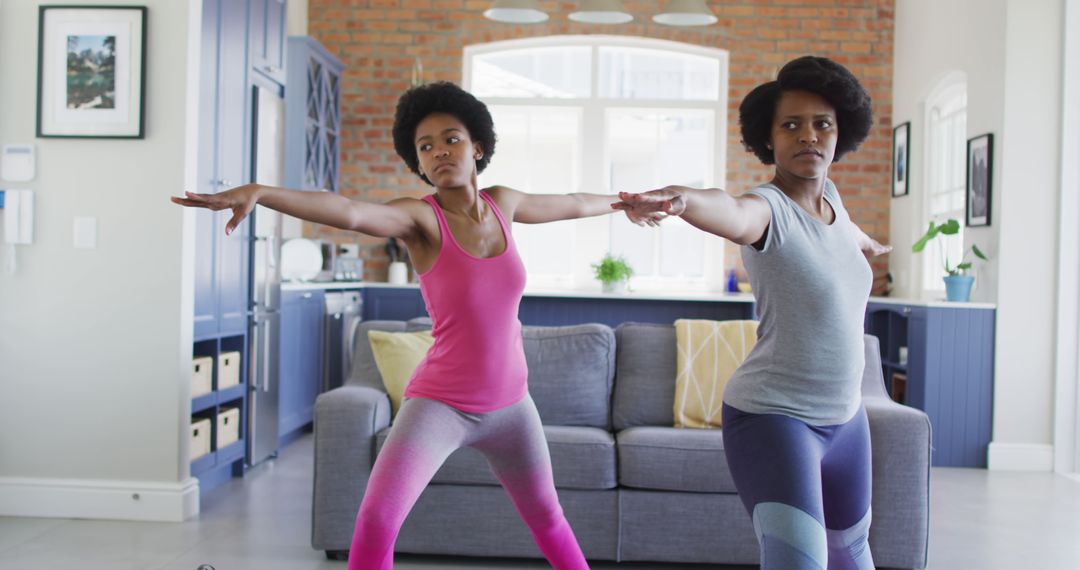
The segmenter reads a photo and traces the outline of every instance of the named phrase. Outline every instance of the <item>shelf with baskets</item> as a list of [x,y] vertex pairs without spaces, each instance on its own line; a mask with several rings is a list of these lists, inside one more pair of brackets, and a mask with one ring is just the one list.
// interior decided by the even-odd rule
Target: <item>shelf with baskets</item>
[[210,488],[234,475],[242,474],[245,452],[244,414],[246,399],[246,364],[243,357],[246,335],[234,335],[198,341],[194,344],[192,367],[192,404],[190,457],[191,461],[191,475],[200,479],[200,487],[204,490]]

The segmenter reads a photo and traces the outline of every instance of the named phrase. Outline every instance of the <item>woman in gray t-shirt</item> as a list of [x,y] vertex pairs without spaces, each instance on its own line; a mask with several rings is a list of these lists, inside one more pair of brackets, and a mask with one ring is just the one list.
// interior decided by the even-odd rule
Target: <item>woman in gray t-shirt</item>
[[677,215],[698,228],[742,245],[742,257],[758,302],[760,318],[757,344],[730,380],[724,392],[723,429],[725,453],[738,491],[755,524],[763,569],[873,569],[873,563],[867,540],[870,521],[871,462],[869,429],[860,394],[863,359],[863,316],[873,276],[865,255],[879,255],[891,250],[868,237],[851,221],[828,174],[829,166],[864,141],[873,123],[870,96],[847,69],[829,59],[808,56],[791,61],[780,70],[777,79],[756,87],[739,106],[743,144],[765,164],[776,165],[773,180],[737,197],[719,189],[701,190],[675,186],[640,194],[620,193],[621,208],[639,225],[654,225],[666,216]]

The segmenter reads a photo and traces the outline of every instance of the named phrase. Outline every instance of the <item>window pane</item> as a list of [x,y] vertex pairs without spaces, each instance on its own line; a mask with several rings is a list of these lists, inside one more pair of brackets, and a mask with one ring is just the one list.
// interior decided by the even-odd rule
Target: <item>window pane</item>
[[702,278],[704,274],[705,234],[700,230],[691,226],[680,217],[663,222],[660,232],[660,251],[659,256],[660,266],[659,271],[661,276],[668,277]]
[[[492,113],[498,135],[496,153],[478,181],[481,187],[500,184],[528,193],[558,194],[578,191],[580,184],[580,132],[581,112],[580,108],[549,108],[493,105],[488,107]],[[566,263],[567,253],[573,251],[576,238],[575,221],[561,221],[547,224],[514,224],[513,234],[529,275],[561,276],[569,280],[572,276],[572,268]]]
[[[713,115],[712,111],[655,109],[615,109],[607,111],[606,134],[610,188],[614,191],[645,191],[672,184],[701,187],[711,184],[712,161]],[[630,223],[625,216],[615,216],[611,226],[611,251],[626,257],[638,276],[669,277],[688,276],[699,277],[703,275],[704,261],[704,234],[676,220],[665,222],[658,230],[644,230]]]
[[719,59],[681,53],[629,47],[600,47],[599,52],[599,96],[605,98],[687,100],[719,101],[720,69]]
[[[964,200],[966,140],[966,88],[962,84],[952,86],[932,97],[934,107],[928,115],[927,138],[929,144],[927,157],[928,185],[927,219],[940,224],[952,218],[964,223]],[[924,289],[938,291],[945,289],[942,278],[945,274],[945,258],[953,268],[960,262],[963,246],[963,230],[954,236],[939,235],[924,251]]]
[[480,97],[551,98],[588,98],[591,92],[591,59],[589,46],[571,47],[534,48],[503,51],[477,55],[472,61],[471,92]]

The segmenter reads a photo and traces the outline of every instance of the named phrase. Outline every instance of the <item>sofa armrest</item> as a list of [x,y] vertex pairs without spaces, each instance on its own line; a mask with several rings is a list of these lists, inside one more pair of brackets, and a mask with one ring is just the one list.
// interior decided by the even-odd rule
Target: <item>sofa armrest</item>
[[322,550],[347,550],[350,544],[357,512],[374,462],[375,448],[375,434],[390,425],[391,411],[389,398],[385,392],[370,387],[350,385],[334,389],[319,396],[315,405],[314,434],[314,478],[312,524],[312,547]]
[[863,401],[868,415],[871,438],[873,470],[871,544],[875,561],[880,566],[894,568],[925,568],[927,561],[929,514],[929,486],[931,451],[931,428],[928,416],[923,412],[882,397],[865,397]]

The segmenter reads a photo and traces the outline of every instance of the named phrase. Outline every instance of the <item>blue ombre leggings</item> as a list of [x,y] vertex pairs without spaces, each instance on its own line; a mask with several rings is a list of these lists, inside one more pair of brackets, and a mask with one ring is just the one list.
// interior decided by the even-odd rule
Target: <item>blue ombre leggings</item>
[[873,570],[874,566],[868,542],[871,490],[871,453],[868,421],[864,407],[844,425],[814,426],[782,414],[750,414],[724,404],[722,412],[723,437],[726,457],[738,492],[752,519],[759,542],[762,570]]

